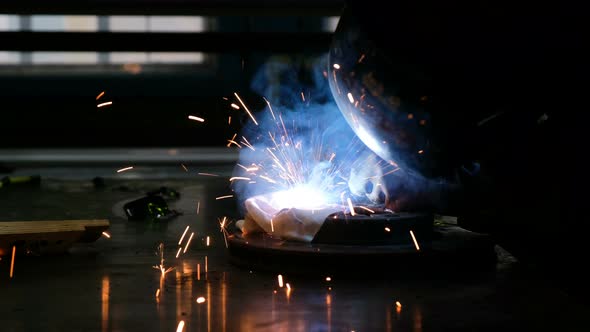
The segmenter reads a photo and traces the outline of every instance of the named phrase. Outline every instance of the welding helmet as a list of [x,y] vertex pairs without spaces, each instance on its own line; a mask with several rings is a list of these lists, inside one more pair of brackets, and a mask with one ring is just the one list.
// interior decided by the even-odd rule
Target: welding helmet
[[[546,36],[544,17],[532,15],[524,9],[508,3],[491,5],[483,2],[451,1],[399,0],[387,3],[387,9],[379,0],[347,1],[333,39],[329,54],[329,82],[332,93],[341,112],[360,139],[374,152],[386,161],[397,164],[407,173],[433,178],[453,176],[457,170],[474,171],[491,127],[497,137],[508,126],[522,128],[520,121],[534,123],[543,114],[524,114],[532,108],[521,107],[527,102],[527,93],[542,94],[544,73],[538,69],[546,45],[538,36]],[[517,109],[517,115],[506,116]]]

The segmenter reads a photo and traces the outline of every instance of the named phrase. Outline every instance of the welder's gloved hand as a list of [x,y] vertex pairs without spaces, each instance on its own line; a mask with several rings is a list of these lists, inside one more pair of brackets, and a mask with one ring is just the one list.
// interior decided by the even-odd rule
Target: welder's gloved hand
[[260,195],[249,198],[245,202],[246,211],[247,211],[244,221],[237,224],[241,229],[244,234],[260,232],[265,232],[286,240],[291,240],[307,242],[311,242],[315,235],[322,225],[328,215],[338,211],[342,211],[342,206],[331,205],[312,210],[293,208],[286,208],[277,205],[273,198],[273,193]]
[[385,176],[384,175],[384,167],[380,164],[381,159],[375,154],[369,151],[366,151],[361,154],[351,166],[351,168],[348,180],[348,186],[350,191],[355,197],[357,202],[358,201],[366,200],[372,204],[382,204],[387,202],[389,198],[388,190]]

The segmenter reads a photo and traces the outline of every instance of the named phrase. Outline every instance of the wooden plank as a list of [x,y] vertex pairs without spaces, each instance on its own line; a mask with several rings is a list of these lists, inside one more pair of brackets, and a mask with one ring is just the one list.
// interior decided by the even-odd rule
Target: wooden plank
[[30,252],[39,253],[54,253],[63,252],[76,243],[96,241],[110,226],[110,222],[107,220],[69,220],[47,221],[22,221],[0,222],[0,256],[9,254],[12,246],[16,246],[19,253],[26,253]]

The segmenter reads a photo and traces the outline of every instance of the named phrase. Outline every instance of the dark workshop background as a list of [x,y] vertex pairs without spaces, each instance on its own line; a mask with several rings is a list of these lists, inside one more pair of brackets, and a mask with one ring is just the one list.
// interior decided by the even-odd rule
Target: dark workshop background
[[[342,7],[342,1],[329,0],[309,1],[247,1],[180,0],[170,1],[146,0],[121,1],[99,0],[80,2],[63,0],[59,1],[4,1],[0,7],[0,87],[1,115],[0,148],[141,147],[179,147],[224,146],[228,138],[239,129],[240,120],[223,97],[231,97],[236,91],[256,110],[262,100],[249,89],[252,77],[262,63],[269,60],[280,61],[304,68],[319,55],[326,53]],[[189,114],[206,118],[204,125],[186,119]],[[97,103],[113,101],[111,106],[97,108]],[[228,125],[228,115],[233,115],[232,126]],[[96,96],[102,91],[106,93],[97,101]]]

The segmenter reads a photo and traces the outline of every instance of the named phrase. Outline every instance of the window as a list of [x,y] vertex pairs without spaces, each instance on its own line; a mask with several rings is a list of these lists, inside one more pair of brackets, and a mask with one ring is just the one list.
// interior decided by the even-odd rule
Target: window
[[[103,16],[81,15],[0,15],[0,31],[72,32],[161,32],[192,33],[207,31],[206,18],[199,16]],[[206,57],[203,53],[195,52],[66,52],[26,52],[0,51],[0,66],[29,65],[118,65],[179,64],[186,65],[203,63]]]

